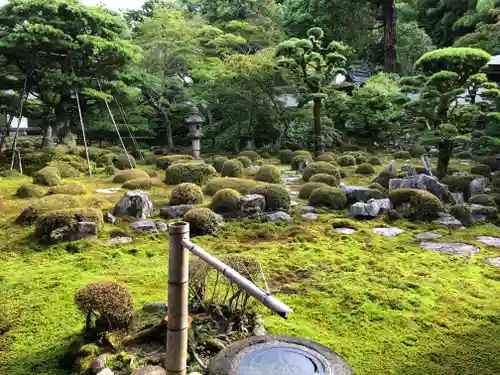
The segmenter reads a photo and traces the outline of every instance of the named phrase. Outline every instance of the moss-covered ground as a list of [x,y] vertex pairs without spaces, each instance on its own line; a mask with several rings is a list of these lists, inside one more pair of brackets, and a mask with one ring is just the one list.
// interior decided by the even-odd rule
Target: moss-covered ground
[[[371,227],[389,224],[379,221],[351,221],[359,231],[351,236],[334,233],[331,223],[345,216],[342,212],[321,213],[319,221],[304,223],[297,214],[292,225],[249,222],[230,222],[215,236],[198,237],[193,241],[215,254],[237,253],[257,258],[262,264],[272,291],[295,310],[286,321],[265,312],[266,327],[271,333],[295,335],[315,340],[335,350],[349,362],[358,375],[390,374],[415,375],[500,375],[500,270],[484,262],[484,258],[500,256],[500,250],[475,242],[477,235],[500,236],[499,228],[489,225],[453,231],[431,224],[400,221],[390,224],[405,229],[405,233],[393,238],[382,237],[372,232]],[[12,222],[20,210],[38,198],[20,199],[12,196],[22,183],[31,181],[30,177],[8,177],[0,180],[1,217],[0,226],[0,374],[19,375],[61,375],[67,373],[58,362],[70,339],[82,330],[84,320],[73,303],[74,292],[89,282],[114,280],[124,284],[131,290],[138,309],[144,302],[167,299],[167,234],[134,236],[134,242],[127,245],[104,245],[103,241],[118,227],[107,225],[99,241],[83,240],[75,243],[52,245],[38,243],[29,238],[34,228],[17,226]],[[444,235],[439,241],[463,241],[478,246],[482,250],[468,259],[421,249],[412,234],[434,229]],[[97,175],[92,178],[81,178],[91,191],[103,187],[116,187],[107,176]],[[150,191],[153,201],[159,205],[168,201],[169,187],[159,184]],[[352,176],[342,180],[348,184],[367,185],[374,176]],[[124,192],[111,195],[94,194],[106,199],[111,207]]]

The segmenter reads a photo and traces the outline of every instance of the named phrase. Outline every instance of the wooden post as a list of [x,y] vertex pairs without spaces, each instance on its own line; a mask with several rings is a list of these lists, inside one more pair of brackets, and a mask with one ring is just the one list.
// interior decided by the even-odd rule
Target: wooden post
[[189,253],[188,249],[183,246],[182,241],[189,238],[189,224],[185,222],[178,222],[169,225],[169,259],[168,282],[168,321],[166,365],[167,375],[185,375],[187,364],[188,332],[188,283]]

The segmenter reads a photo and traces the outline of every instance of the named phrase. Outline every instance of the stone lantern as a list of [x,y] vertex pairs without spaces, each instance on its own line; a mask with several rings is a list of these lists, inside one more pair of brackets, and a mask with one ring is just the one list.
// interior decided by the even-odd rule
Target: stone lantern
[[201,145],[200,141],[203,135],[202,130],[202,125],[205,119],[200,115],[196,109],[193,113],[184,119],[184,121],[189,128],[188,137],[192,142],[192,154],[195,160],[200,158]]

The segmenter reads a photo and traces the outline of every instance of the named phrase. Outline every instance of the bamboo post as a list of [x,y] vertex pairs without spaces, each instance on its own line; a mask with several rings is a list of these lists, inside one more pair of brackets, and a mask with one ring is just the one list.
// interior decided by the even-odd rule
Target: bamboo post
[[19,171],[22,175],[23,173],[23,172],[21,156],[20,150],[17,150],[18,163]]
[[178,222],[169,225],[169,258],[168,281],[168,304],[169,302],[168,317],[167,346],[166,367],[167,375],[185,375],[187,366],[188,332],[188,285],[189,253],[188,249],[183,246],[183,241],[189,239],[189,224],[185,222]]

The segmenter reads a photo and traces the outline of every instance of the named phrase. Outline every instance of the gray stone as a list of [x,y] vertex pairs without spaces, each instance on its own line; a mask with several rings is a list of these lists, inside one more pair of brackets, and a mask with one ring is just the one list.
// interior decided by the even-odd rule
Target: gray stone
[[298,167],[298,171],[302,173],[307,167],[308,165],[308,161],[304,160],[304,161],[299,162]]
[[161,233],[168,232],[168,224],[162,221],[156,221],[155,223],[157,231]]
[[392,227],[388,228],[376,227],[371,229],[373,230],[372,231],[380,235],[387,237],[394,237],[404,232],[405,232],[405,230],[398,228]]
[[384,167],[383,172],[385,172],[390,173],[394,175],[396,174],[395,160],[392,160]]
[[425,171],[429,176],[432,176],[433,174],[431,164],[428,155],[423,155],[421,158],[422,161],[424,165]]
[[302,177],[285,177],[284,180],[285,184],[292,184],[297,182],[302,179],[300,178]]
[[407,164],[403,164],[400,169],[405,175],[410,177],[414,175],[415,173],[415,171],[413,167],[410,166],[412,165]]
[[98,224],[94,222],[90,221],[87,221],[83,222],[77,222],[75,226],[75,229],[76,233],[84,237],[98,236]]
[[486,258],[485,261],[490,264],[497,267],[500,267],[500,257],[496,257],[494,258]]
[[132,371],[131,375],[166,375],[166,370],[159,366],[148,366],[140,369],[136,369]]
[[394,178],[389,180],[389,190],[391,191],[396,189],[407,188],[413,188],[414,184],[414,179],[408,179]]
[[263,195],[255,194],[245,195],[239,197],[240,215],[243,218],[254,218],[259,217],[263,214],[265,207],[265,198]]
[[487,221],[494,218],[498,215],[498,211],[496,207],[478,205],[476,204],[472,204],[470,205],[471,213],[471,217],[473,222],[482,222]]
[[106,212],[103,217],[105,223],[115,224],[116,220],[116,219],[111,213],[107,212]]
[[167,206],[160,208],[160,217],[161,217],[165,219],[179,219],[183,217],[185,213],[186,213],[196,206],[192,205],[186,204],[188,205]]
[[290,207],[296,207],[300,204],[296,201],[293,201],[293,199],[290,203]]
[[127,244],[133,242],[132,238],[128,237],[115,237],[105,241],[105,244],[109,245],[118,244]]
[[158,232],[157,228],[154,221],[150,220],[140,220],[142,221],[137,221],[130,224],[130,227],[134,230],[144,232],[148,232],[153,233]]
[[130,191],[125,194],[115,206],[112,213],[116,216],[124,216],[133,218],[143,220],[151,216],[153,209],[153,204],[149,198],[147,193],[142,191]]
[[334,228],[334,230],[336,233],[348,235],[354,234],[356,231],[355,229],[349,228]]
[[439,182],[436,178],[429,175],[423,174],[419,174],[421,175],[416,176],[416,181],[415,186],[418,188],[424,189],[430,192],[440,199],[443,199],[448,190],[446,185]]
[[62,241],[68,242],[75,241],[86,238],[94,238],[98,236],[98,224],[94,222],[89,221],[87,222],[78,222],[70,227],[64,227],[54,230],[50,236],[50,239],[57,242]]
[[96,374],[100,372],[106,368],[107,360],[107,356],[105,353],[98,356],[93,359],[90,366],[92,373]]
[[454,255],[461,256],[469,256],[480,251],[477,247],[468,244],[462,243],[439,243],[427,242],[423,242],[419,244],[421,248],[432,250]]
[[436,146],[432,146],[432,147],[429,151],[427,155],[431,158],[435,158],[439,156],[439,151],[437,147]]
[[453,205],[458,204],[462,204],[465,202],[464,195],[462,192],[449,192],[449,194],[451,202]]
[[264,221],[269,222],[286,221],[284,222],[291,223],[292,221],[292,217],[288,214],[285,212],[281,211],[277,211],[266,215],[265,214]]
[[500,247],[500,238],[496,237],[486,236],[479,236],[475,238],[477,241],[492,247]]
[[310,212],[308,213],[302,214],[302,218],[305,220],[310,221],[314,221],[318,219],[320,217],[315,213]]
[[424,233],[419,233],[414,235],[413,237],[417,239],[424,240],[434,240],[442,237],[442,235],[437,233],[429,232],[422,232]]
[[159,302],[153,302],[147,303],[143,305],[142,310],[143,311],[147,313],[152,313],[165,312],[168,310],[168,306],[167,302],[157,301]]
[[106,368],[102,370],[95,375],[114,375],[114,374],[110,368]]
[[311,212],[314,213],[316,212],[316,208],[312,206],[306,205],[308,206],[304,206],[301,208],[301,212],[303,213],[307,213]]
[[116,193],[116,192],[120,191],[120,188],[109,188],[107,189],[96,189],[95,192],[109,195],[112,194]]
[[432,222],[456,229],[463,228],[463,226],[461,222],[451,215],[446,213],[439,213],[439,218]]
[[355,203],[356,202],[366,202],[372,198],[373,190],[369,188],[360,186],[349,186],[342,182],[339,185],[340,188],[345,191],[349,202]]
[[478,194],[482,194],[486,191],[485,190],[489,180],[484,177],[479,177],[471,181],[469,187],[471,197]]
[[254,322],[253,334],[256,336],[263,336],[267,335],[267,332],[264,326],[264,320],[259,316],[257,316],[254,321]]
[[368,203],[358,202],[354,204],[350,207],[350,216],[356,218],[374,218],[380,215],[388,212],[391,208],[391,203],[389,198],[385,198],[381,199],[369,199]]

